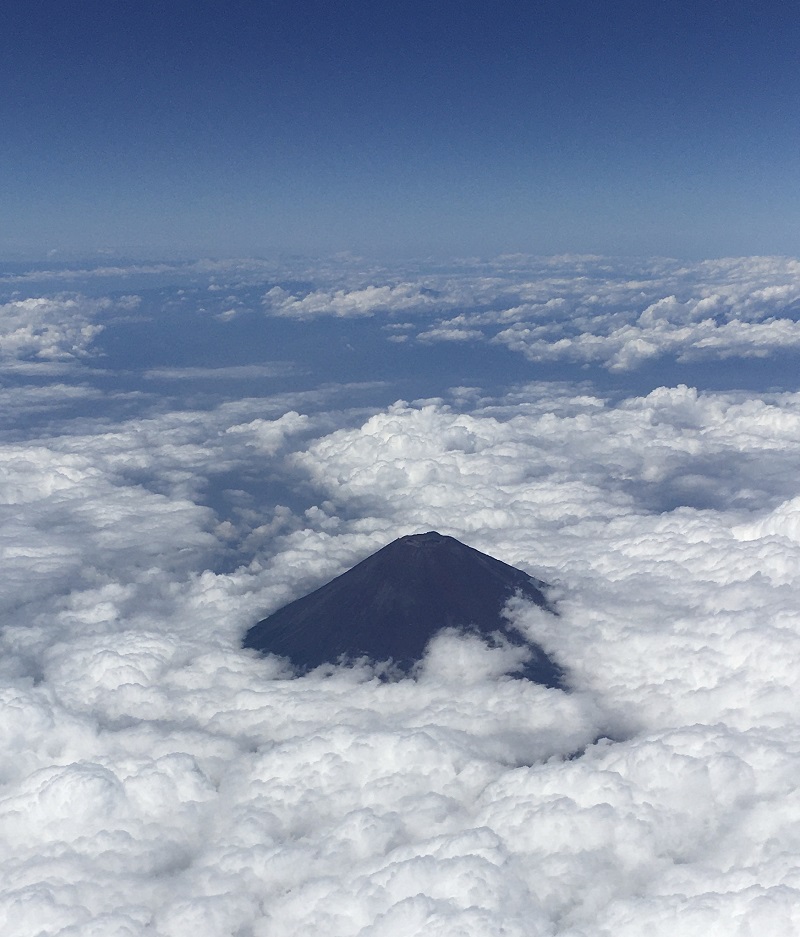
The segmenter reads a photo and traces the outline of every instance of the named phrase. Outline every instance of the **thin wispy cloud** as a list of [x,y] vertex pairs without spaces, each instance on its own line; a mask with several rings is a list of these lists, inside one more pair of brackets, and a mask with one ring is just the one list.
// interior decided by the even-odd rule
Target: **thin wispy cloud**
[[192,367],[155,368],[146,370],[143,374],[144,379],[177,381],[190,380],[245,380],[283,376],[292,371],[292,365],[284,362],[271,362],[266,364],[235,365],[212,367]]

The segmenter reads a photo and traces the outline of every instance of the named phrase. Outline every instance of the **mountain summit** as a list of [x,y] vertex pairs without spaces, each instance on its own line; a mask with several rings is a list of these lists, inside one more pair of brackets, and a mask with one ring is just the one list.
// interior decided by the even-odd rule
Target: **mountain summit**
[[[526,644],[501,613],[507,601],[516,595],[551,611],[542,589],[546,585],[518,569],[474,549],[449,536],[431,532],[399,538],[322,587],[280,609],[248,630],[242,646],[287,657],[303,670],[343,658],[368,657],[375,661],[391,660],[406,673],[422,658],[428,642],[444,627],[465,628],[491,640],[498,632],[512,644]],[[530,659],[520,667],[520,675],[550,687],[563,687],[563,672],[538,646],[527,644],[531,651]]]

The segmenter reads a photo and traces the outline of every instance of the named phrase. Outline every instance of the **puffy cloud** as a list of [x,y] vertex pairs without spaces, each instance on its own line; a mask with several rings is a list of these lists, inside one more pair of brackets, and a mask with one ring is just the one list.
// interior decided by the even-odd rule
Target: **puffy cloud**
[[[574,337],[552,338],[552,330],[516,325],[497,334],[494,340],[522,353],[531,361],[542,361],[561,357],[584,362],[600,362],[615,371],[629,370],[640,366],[649,359],[672,353],[680,361],[700,359],[711,353],[721,358],[740,357],[765,357],[770,354],[800,347],[800,323],[789,319],[770,319],[764,322],[753,323],[734,319],[719,325],[713,318],[680,326],[663,319],[643,323],[641,316],[635,323],[615,329],[606,335],[583,333]],[[652,306],[641,315],[652,315]]]
[[[749,258],[703,263],[690,267],[653,263],[634,280],[610,275],[601,263],[596,267],[606,275],[560,285],[549,278],[518,291],[528,301],[506,310],[496,321],[511,321],[495,335],[494,340],[524,354],[531,361],[563,359],[582,362],[596,362],[618,371],[630,370],[657,356],[671,355],[682,361],[711,357],[761,357],[774,352],[797,347],[800,337],[796,316],[800,294],[800,277],[796,261],[777,258]],[[560,294],[545,300],[548,290]]]
[[[653,259],[631,265],[600,257],[541,258],[514,256],[491,261],[388,268],[366,264],[357,258],[342,258],[330,263],[280,265],[263,261],[206,261],[169,265],[111,266],[65,271],[61,280],[84,280],[89,286],[99,278],[125,283],[136,277],[136,283],[170,276],[187,288],[177,297],[184,306],[192,295],[204,314],[212,310],[223,323],[238,319],[240,312],[261,304],[271,316],[304,319],[325,316],[337,318],[392,317],[399,314],[411,319],[411,331],[390,331],[385,338],[390,342],[408,342],[412,335],[425,343],[487,340],[520,353],[533,362],[556,361],[596,364],[620,372],[641,368],[646,362],[666,356],[682,361],[758,357],[798,348],[797,310],[800,306],[800,268],[794,259],[773,257],[733,258],[689,264]],[[12,339],[26,355],[63,357],[71,348],[82,348],[80,335],[64,336],[51,324],[53,343],[22,331]],[[51,282],[57,271],[32,272],[0,281],[25,286]],[[72,301],[32,298],[19,301],[23,321],[35,315],[35,304]],[[176,369],[164,370],[173,378]]]
[[[538,383],[512,389],[496,400],[475,386],[456,387],[448,398],[370,411],[331,411],[332,390],[318,390],[171,410],[142,400],[142,413],[16,426],[0,440],[3,653],[0,656],[0,927],[10,935],[548,935],[797,933],[800,630],[800,394],[702,392],[682,385],[608,399],[590,386]],[[553,583],[558,616],[515,602],[508,608],[516,625],[567,666],[573,692],[554,691],[505,677],[515,650],[451,631],[434,642],[415,679],[387,683],[367,661],[294,678],[283,662],[239,649],[247,626],[402,534],[437,528]],[[471,297],[472,312],[433,311],[411,336],[449,322],[455,329],[508,329],[525,320],[606,340],[628,322],[644,336],[691,331],[671,348],[683,355],[708,321],[708,336],[729,349],[740,330],[734,321],[769,330],[788,319],[796,274],[791,262],[750,259],[679,268],[650,263],[633,272],[599,259],[510,259],[478,269],[468,283],[450,272],[449,296]],[[57,385],[5,388],[38,411],[61,394]],[[319,287],[328,297],[366,290],[347,272],[335,288]],[[263,275],[253,268],[213,272],[227,283]],[[96,400],[85,385],[70,385],[75,400]],[[747,349],[763,340],[742,326]]]
[[470,319],[466,316],[460,315],[441,321],[438,326],[418,333],[416,339],[423,342],[445,341],[452,342],[459,342],[483,339],[484,335],[481,330],[469,327]]
[[744,727],[786,719],[789,698],[796,692],[794,612],[797,585],[794,531],[794,477],[800,453],[789,434],[797,416],[798,397],[787,394],[770,404],[735,395],[701,394],[688,388],[676,388],[602,407],[578,397],[570,415],[511,415],[505,420],[429,406],[419,409],[401,404],[370,419],[363,427],[331,434],[296,456],[331,502],[359,502],[382,534],[403,524],[405,530],[432,527],[467,538],[477,547],[524,564],[540,578],[561,583],[565,591],[560,619],[529,613],[535,636],[563,661],[572,662],[577,685],[595,687],[623,718],[619,731],[628,732],[633,714],[650,727],[719,719]]
[[66,361],[86,356],[93,340],[104,326],[93,321],[100,313],[115,306],[130,308],[138,303],[137,297],[126,297],[116,301],[91,299],[80,296],[42,297],[14,300],[0,306],[0,358],[29,360],[38,362]]
[[[383,271],[388,283],[353,280],[335,289],[318,288],[298,296],[276,285],[266,293],[264,301],[273,314],[303,317],[318,315],[367,316],[406,310],[422,319],[415,336],[423,342],[489,339],[521,353],[532,361],[564,360],[597,363],[616,371],[631,370],[656,357],[668,355],[682,361],[714,357],[759,357],[797,347],[800,342],[796,314],[800,300],[800,270],[796,261],[783,258],[741,258],[685,265],[664,261],[644,262],[635,273],[604,258],[505,258],[489,269],[464,269],[458,277],[432,269],[423,277],[398,283]],[[388,341],[408,341],[405,333],[390,333]],[[453,307],[465,310],[452,318]]]
[[324,315],[340,317],[367,316],[399,310],[419,309],[438,304],[434,293],[417,283],[398,283],[390,285],[369,285],[355,289],[341,289],[333,291],[316,290],[299,297],[278,286],[271,288],[264,296],[265,307],[274,315],[303,318]]

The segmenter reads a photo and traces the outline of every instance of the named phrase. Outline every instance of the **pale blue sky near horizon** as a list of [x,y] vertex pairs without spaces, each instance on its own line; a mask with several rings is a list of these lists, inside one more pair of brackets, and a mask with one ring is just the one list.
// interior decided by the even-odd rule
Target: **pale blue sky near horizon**
[[44,0],[34,5],[11,2],[0,13],[2,227],[0,257],[90,254],[105,251],[153,256],[180,252],[221,255],[351,251],[389,256],[586,252],[690,257],[800,252],[800,199],[798,187],[800,11],[789,2],[550,2],[397,2],[392,4],[194,0],[111,3]]

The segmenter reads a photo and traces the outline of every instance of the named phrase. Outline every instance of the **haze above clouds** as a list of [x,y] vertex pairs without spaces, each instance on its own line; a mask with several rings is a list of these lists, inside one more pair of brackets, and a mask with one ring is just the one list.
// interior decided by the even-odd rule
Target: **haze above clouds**
[[[601,258],[532,259],[516,256],[483,264],[382,268],[351,260],[294,267],[247,262],[79,270],[17,271],[6,276],[2,450],[3,654],[0,922],[8,935],[353,935],[466,934],[485,935],[793,934],[797,927],[798,624],[800,528],[800,409],[795,346],[773,335],[794,335],[800,281],[795,261],[756,258],[685,265],[659,260],[627,266]],[[512,619],[569,670],[570,694],[506,678],[507,656],[468,636],[444,635],[433,644],[419,678],[384,684],[367,663],[294,678],[283,662],[239,650],[242,634],[258,618],[333,577],[398,535],[437,528],[551,583],[559,617],[519,605]]]

